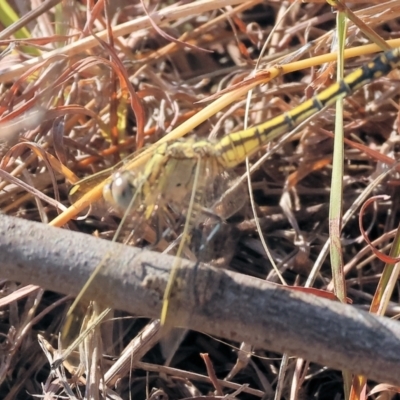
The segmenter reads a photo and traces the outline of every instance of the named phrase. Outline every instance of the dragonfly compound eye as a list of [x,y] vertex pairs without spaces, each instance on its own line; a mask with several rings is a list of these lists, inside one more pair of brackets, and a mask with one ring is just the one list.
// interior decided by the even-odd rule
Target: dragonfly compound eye
[[135,183],[134,182],[134,177],[129,171],[125,171],[116,173],[114,178],[107,189],[106,197],[110,198],[115,205],[122,210],[126,210],[132,206],[132,202],[137,192]]

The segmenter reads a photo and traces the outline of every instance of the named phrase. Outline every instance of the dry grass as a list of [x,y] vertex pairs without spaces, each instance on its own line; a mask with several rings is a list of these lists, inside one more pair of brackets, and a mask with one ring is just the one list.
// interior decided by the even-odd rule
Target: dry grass
[[[112,2],[105,13],[103,1],[91,10],[77,2],[70,8],[45,10],[25,23],[33,38],[19,41],[1,31],[0,83],[1,165],[0,206],[3,213],[46,223],[54,219],[61,208],[69,207],[68,190],[79,179],[114,166],[126,156],[158,141],[186,121],[193,121],[194,130],[179,133],[214,138],[258,124],[294,107],[332,82],[335,65],[331,63],[279,76],[267,84],[255,86],[252,93],[250,111],[246,117],[246,98],[232,96],[230,106],[219,110],[217,96],[241,87],[244,80],[253,76],[257,61],[268,79],[268,67],[329,53],[334,39],[335,15],[326,3],[291,4],[278,1],[217,1],[174,6],[155,2],[146,5],[148,16],[142,4],[123,1]],[[84,353],[94,366],[78,378],[60,368],[52,375],[46,354],[51,358],[71,300],[49,291],[25,291],[16,283],[2,281],[1,294],[10,300],[1,310],[2,349],[0,367],[0,398],[23,399],[35,395],[105,398],[102,377],[118,359],[127,344],[135,345],[133,370],[122,368],[108,379],[108,394],[128,398],[212,398],[239,390],[238,399],[273,398],[279,379],[283,388],[282,398],[299,398],[332,399],[343,394],[341,373],[316,365],[290,361],[286,375],[279,375],[281,355],[257,349],[251,359],[236,350],[240,343],[225,343],[193,331],[185,337],[168,368],[155,338],[145,349],[136,336],[148,321],[118,312],[87,338]],[[334,109],[328,108],[303,127],[264,161],[252,175],[252,186],[262,231],[276,264],[289,285],[304,286],[329,236],[328,214],[333,140],[328,134],[334,130]],[[368,153],[348,142],[345,147],[344,184],[344,211],[348,210],[371,181],[386,167],[378,152],[398,160],[398,129],[399,71],[393,71],[389,77],[382,77],[359,91],[345,101],[344,129],[347,139],[364,145]],[[214,246],[214,262],[225,268],[275,282],[279,281],[261,245],[248,201],[243,208],[227,221],[208,246]],[[383,269],[383,263],[374,257],[361,236],[356,213],[343,228],[343,255],[347,289],[354,307],[368,309]],[[378,239],[397,227],[399,200],[397,175],[393,173],[371,193],[390,195],[390,199],[366,210],[363,221],[370,238]],[[397,17],[400,2],[392,1],[383,4],[354,4],[358,17],[386,40],[400,37],[400,26]],[[68,228],[109,238],[119,224],[119,215],[97,201],[87,219],[68,221]],[[329,259],[320,261],[314,287],[333,290]],[[369,43],[359,29],[349,24],[347,48]],[[397,288],[386,312],[387,317],[399,314]],[[369,55],[346,61],[347,73],[368,60]],[[195,119],[200,111],[210,104],[215,106],[206,119]],[[229,375],[229,385],[219,386],[213,374],[221,380]],[[239,175],[246,173],[241,164],[233,172]],[[86,323],[97,312],[95,307],[88,312]],[[251,161],[255,162],[266,152],[262,149]],[[84,386],[88,376],[93,380],[89,389]],[[28,185],[11,180],[10,173]],[[39,346],[38,333],[45,339]],[[115,37],[106,32],[111,26]],[[78,365],[77,358],[68,361]]]

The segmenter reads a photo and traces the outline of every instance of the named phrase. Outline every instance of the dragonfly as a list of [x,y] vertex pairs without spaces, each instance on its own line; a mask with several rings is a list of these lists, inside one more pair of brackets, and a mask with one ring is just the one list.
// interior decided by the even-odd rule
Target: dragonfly
[[[159,144],[141,172],[136,173],[128,168],[123,167],[110,179],[103,192],[105,199],[115,207],[128,214],[133,210],[142,216],[143,220],[148,221],[159,214],[162,209],[169,208],[185,214],[186,218],[183,235],[188,233],[196,224],[197,217],[203,210],[195,204],[206,204],[211,207],[210,214],[217,208],[206,201],[208,184],[220,176],[231,170],[266,145],[292,130],[300,124],[324,108],[335,103],[339,99],[343,98],[375,79],[387,74],[392,70],[400,66],[400,48],[394,48],[379,55],[345,77],[291,110],[256,126],[229,134],[216,141],[190,138]],[[165,293],[161,321],[166,325],[170,312],[171,295],[175,289],[178,264],[172,269]],[[180,241],[182,245],[178,250],[178,255],[183,248],[184,239]]]

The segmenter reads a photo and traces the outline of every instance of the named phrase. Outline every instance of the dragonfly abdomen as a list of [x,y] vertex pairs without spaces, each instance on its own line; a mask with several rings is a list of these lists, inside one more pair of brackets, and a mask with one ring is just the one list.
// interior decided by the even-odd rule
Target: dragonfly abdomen
[[325,107],[331,105],[339,99],[348,95],[367,83],[386,74],[400,65],[400,48],[396,48],[379,55],[372,61],[355,70],[343,79],[329,87],[293,109],[255,127],[229,134],[218,141],[215,145],[215,152],[218,158],[220,165],[226,168],[232,168],[244,161],[246,157],[250,156],[260,149],[264,145],[268,143],[297,126],[311,116]]

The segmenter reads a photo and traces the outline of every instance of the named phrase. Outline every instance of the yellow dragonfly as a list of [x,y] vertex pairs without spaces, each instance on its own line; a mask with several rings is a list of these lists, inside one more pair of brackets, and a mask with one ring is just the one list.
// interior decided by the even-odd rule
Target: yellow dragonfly
[[[259,150],[262,146],[276,139],[325,107],[348,95],[365,84],[389,72],[400,65],[400,47],[382,53],[370,62],[357,69],[342,80],[337,82],[297,107],[260,125],[244,130],[232,133],[216,141],[188,139],[164,143],[158,146],[140,173],[136,173],[128,168],[123,167],[118,171],[104,188],[104,197],[115,206],[128,214],[132,210],[146,221],[159,214],[160,209],[170,208],[188,216],[185,223],[183,237],[194,227],[201,209],[195,204],[204,204],[214,212],[216,206],[205,200],[207,196],[207,186],[215,179],[239,164]],[[165,324],[169,313],[171,296],[174,289],[177,267],[174,267],[164,297],[164,303],[161,321]],[[181,240],[178,255],[183,249],[184,240]],[[231,210],[236,209],[233,204]]]

